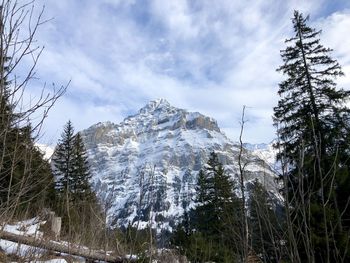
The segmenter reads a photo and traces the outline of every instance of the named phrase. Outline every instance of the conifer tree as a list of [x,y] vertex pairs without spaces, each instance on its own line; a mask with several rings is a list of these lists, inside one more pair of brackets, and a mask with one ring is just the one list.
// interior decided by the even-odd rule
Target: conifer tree
[[74,134],[74,129],[71,121],[68,120],[52,158],[52,169],[55,176],[55,186],[59,193],[59,202],[57,209],[59,214],[63,217],[64,225],[63,231],[71,238],[79,238],[88,234],[91,226],[96,224],[102,217],[102,211],[95,194],[92,190],[90,184],[91,175],[87,157],[87,153],[80,133]]
[[349,148],[349,110],[345,104],[349,97],[349,92],[342,89],[336,89],[335,77],[343,75],[339,63],[329,55],[332,50],[321,45],[319,37],[321,32],[307,26],[308,19],[296,10],[292,21],[295,35],[286,41],[288,47],[280,52],[284,63],[278,70],[288,77],[279,84],[279,94],[281,98],[274,110],[274,121],[278,129],[279,141],[275,146],[281,150],[278,158],[288,165],[285,176],[285,191],[287,204],[291,209],[290,220],[294,230],[290,232],[291,244],[297,244],[291,254],[298,260],[318,261],[323,260],[327,262],[336,261],[349,256],[348,250],[349,236],[349,221],[343,216],[349,213],[349,208],[337,197],[341,194],[339,189],[350,191],[348,182]]
[[[175,238],[174,243],[181,246],[183,251],[189,258],[195,262],[215,261],[216,262],[232,262],[237,254],[237,246],[233,240],[236,236],[239,230],[239,225],[237,221],[240,204],[238,199],[234,192],[234,184],[230,177],[226,174],[222,165],[219,161],[217,154],[212,152],[207,163],[204,168],[199,172],[198,177],[196,190],[197,194],[195,201],[196,205],[189,213],[189,219],[185,218],[174,234]],[[184,216],[188,217],[187,212]]]
[[58,144],[56,147],[54,154],[52,158],[52,164],[53,172],[55,176],[56,184],[56,188],[61,194],[68,193],[72,190],[72,178],[74,177],[75,169],[74,165],[76,153],[74,150],[74,129],[70,120],[64,127],[64,129]]
[[[14,128],[16,120],[16,116],[14,112],[14,106],[11,102],[10,82],[8,80],[8,65],[10,58],[6,56],[3,44],[3,37],[2,35],[4,28],[2,21],[0,21],[1,44],[0,49],[0,124],[0,173],[0,204],[5,204],[9,205],[9,195],[14,192],[12,186],[17,184],[16,180],[14,180],[13,169],[15,165],[18,161],[15,157],[18,130]],[[0,5],[0,11],[2,8]]]
[[203,170],[200,170],[198,176],[197,184],[196,189],[197,196],[194,202],[197,204],[196,208],[191,211],[191,215],[193,227],[200,232],[205,231],[210,231],[211,226],[211,222],[215,221],[215,214],[212,199],[213,201],[214,195],[214,187],[213,183],[214,177],[207,177]]
[[83,199],[86,200],[93,198],[89,181],[91,179],[91,175],[89,167],[88,159],[85,147],[82,140],[80,133],[78,133],[74,136],[73,153],[73,162],[72,167],[73,165],[74,174],[71,179],[72,187],[72,191],[76,199],[81,200]]
[[[49,110],[60,96],[65,92],[66,87],[62,87],[48,93],[43,89],[42,96],[35,100],[31,100],[31,103],[25,103],[23,94],[26,94],[26,88],[30,86],[30,81],[34,76],[36,64],[41,53],[41,48],[33,45],[38,27],[42,24],[42,12],[36,12],[33,4],[20,4],[16,1],[1,1],[0,6],[0,219],[12,218],[23,209],[35,213],[37,208],[48,206],[47,199],[47,191],[52,185],[52,174],[48,168],[48,164],[39,150],[35,145],[35,140],[39,137],[40,128]],[[23,71],[22,62],[29,56],[32,64],[25,63],[28,71]],[[20,68],[21,76],[14,75]],[[36,114],[40,111],[44,114]],[[33,119],[35,113],[35,120],[31,123]],[[29,26],[32,30],[27,30]]]
[[22,113],[16,112],[15,101],[13,98],[14,94],[11,90],[11,82],[7,80],[9,76],[10,58],[6,56],[3,45],[3,25],[0,23],[1,40],[0,57],[0,155],[0,207],[17,212],[23,211],[25,209],[34,213],[43,206],[50,206],[48,198],[54,196],[52,185],[52,174],[47,162],[40,151],[34,144],[34,139],[32,135],[33,130],[30,122],[21,120]]
[[74,129],[71,121],[68,121],[64,128],[61,138],[55,150],[52,160],[52,168],[56,178],[56,188],[63,194],[68,194],[70,196],[69,200],[85,200],[87,201],[94,198],[89,182],[91,178],[90,168],[88,162],[86,150],[79,132],[74,136]]
[[[275,125],[279,125],[278,133],[282,141],[277,145],[283,148],[283,153],[289,162],[294,164],[297,156],[302,145],[306,150],[315,152],[319,151],[319,155],[325,154],[330,149],[333,153],[335,147],[342,147],[341,141],[346,123],[349,111],[346,107],[344,102],[349,98],[349,92],[342,89],[336,89],[336,85],[334,81],[334,77],[343,75],[341,68],[338,62],[330,57],[329,54],[332,50],[321,45],[318,37],[321,32],[309,27],[306,23],[308,19],[303,17],[304,16],[295,10],[293,21],[295,36],[285,41],[289,45],[286,49],[281,51],[281,56],[284,63],[278,70],[287,75],[287,79],[280,83],[278,93],[281,97],[277,105],[274,109]],[[335,143],[332,148],[331,142]]]
[[[89,236],[87,229],[95,233],[96,229],[93,229],[96,224],[100,225],[101,220],[103,217],[102,209],[97,199],[96,195],[91,188],[89,180],[91,179],[91,173],[86,150],[80,133],[78,133],[74,136],[73,145],[73,174],[71,180],[71,185],[70,189],[72,200],[73,211],[71,211],[71,216],[74,226],[74,230],[80,239],[79,235]],[[87,237],[88,239],[92,237]]]

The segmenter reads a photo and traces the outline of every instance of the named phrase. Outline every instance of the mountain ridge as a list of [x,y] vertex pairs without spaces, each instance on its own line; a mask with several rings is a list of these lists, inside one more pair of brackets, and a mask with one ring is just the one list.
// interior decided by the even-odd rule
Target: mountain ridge
[[[126,117],[121,123],[117,124],[110,122],[98,123],[80,132],[88,153],[92,175],[92,184],[98,195],[103,202],[108,203],[108,215],[110,224],[124,226],[130,224],[139,227],[145,227],[149,224],[156,225],[161,223],[165,229],[171,230],[179,217],[183,214],[184,210],[193,207],[193,202],[198,171],[204,166],[212,150],[216,152],[227,173],[235,180],[238,176],[238,155],[240,145],[229,140],[221,130],[215,120],[198,112],[192,112],[174,107],[163,98],[150,102],[139,110],[137,114]],[[275,191],[276,187],[273,179],[275,175],[267,163],[261,161],[248,165],[245,177],[247,182],[256,178],[262,182],[268,190]],[[242,160],[247,163],[256,158],[249,149],[244,149]]]

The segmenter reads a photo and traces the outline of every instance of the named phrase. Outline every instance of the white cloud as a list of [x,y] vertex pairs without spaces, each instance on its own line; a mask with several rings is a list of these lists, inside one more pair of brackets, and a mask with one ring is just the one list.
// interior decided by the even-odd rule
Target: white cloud
[[[47,17],[55,17],[43,29],[37,37],[46,47],[38,69],[42,82],[64,84],[72,78],[71,85],[65,97],[58,102],[49,117],[46,133],[53,137],[59,136],[56,130],[70,118],[78,129],[84,128],[98,121],[109,120],[117,122],[128,114],[134,113],[151,99],[164,97],[176,106],[202,112],[217,119],[221,127],[234,139],[238,138],[240,113],[243,105],[251,106],[246,114],[250,120],[246,130],[246,140],[251,142],[268,141],[274,137],[271,118],[272,110],[277,101],[278,81],[283,77],[274,70],[281,64],[279,50],[284,48],[284,39],[290,37],[292,32],[291,17],[295,8],[305,13],[311,13],[311,23],[323,30],[322,40],[327,45],[335,49],[334,54],[341,64],[346,75],[350,77],[350,36],[346,33],[350,27],[349,10],[343,10],[325,15],[322,13],[326,2],[317,0],[308,1],[292,0],[288,1],[266,0],[233,1],[229,0],[211,1],[189,1],[184,0],[164,1],[159,0],[147,1],[115,1],[111,0],[95,1],[91,0],[81,1],[59,0],[61,1],[45,1],[46,5]],[[338,80],[342,86],[349,87],[349,77]]]
[[317,24],[322,29],[322,33],[321,38],[324,45],[333,49],[333,55],[338,61],[342,67],[342,69],[345,74],[345,76],[338,79],[339,86],[345,89],[350,90],[350,38],[349,34],[350,22],[350,8],[342,11],[336,12],[327,17],[320,20]]
[[189,2],[185,0],[172,1],[154,0],[151,5],[151,9],[155,17],[161,19],[161,22],[165,24],[168,28],[170,30],[174,33],[176,37],[193,38],[199,35],[199,29],[197,25],[193,20],[193,16],[190,13],[188,6]]

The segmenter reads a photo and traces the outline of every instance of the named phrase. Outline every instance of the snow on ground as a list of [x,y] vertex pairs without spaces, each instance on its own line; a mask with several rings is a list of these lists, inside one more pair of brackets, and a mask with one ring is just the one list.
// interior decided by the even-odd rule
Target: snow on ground
[[44,250],[39,248],[33,247],[26,245],[21,244],[20,246],[18,243],[17,243],[1,239],[0,240],[0,247],[3,251],[4,249],[5,254],[16,254],[16,255],[24,257],[29,256],[34,256],[38,257],[44,253],[46,251]]
[[30,261],[30,263],[69,263],[64,259],[50,259],[52,260],[43,261],[39,261],[35,260],[36,261]]
[[[42,221],[36,217],[31,219],[17,222],[15,223],[3,225],[0,224],[0,229],[7,232],[18,235],[34,237],[39,238],[43,238],[43,233],[39,229],[41,225],[45,224],[46,221]],[[5,254],[9,255],[12,254],[25,258],[39,258],[43,255],[47,253],[47,250],[27,245],[21,244],[14,242],[2,239],[0,239],[0,250],[3,250]],[[65,259],[61,258],[56,258],[58,259],[53,259],[41,261],[40,260],[28,261],[30,263],[68,263]],[[83,263],[86,261],[82,258],[78,257],[74,257],[76,261],[73,262],[79,262]],[[63,244],[66,242],[62,241],[58,242]]]
[[43,233],[39,231],[40,226],[44,224],[45,224],[46,221],[41,221],[37,218],[33,218],[28,220],[18,222],[14,224],[7,224],[3,226],[0,225],[0,229],[4,231],[19,235],[29,236],[34,237],[42,237]]

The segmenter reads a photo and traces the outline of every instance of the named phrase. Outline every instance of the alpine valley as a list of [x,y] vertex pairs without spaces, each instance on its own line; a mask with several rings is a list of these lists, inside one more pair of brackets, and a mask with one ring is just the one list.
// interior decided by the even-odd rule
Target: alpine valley
[[[108,220],[111,225],[125,226],[129,224],[142,229],[152,223],[152,228],[159,230],[172,230],[185,209],[190,209],[193,205],[197,175],[199,171],[207,162],[209,155],[213,150],[217,154],[227,173],[238,182],[239,171],[238,162],[240,145],[229,140],[221,130],[214,119],[203,115],[197,112],[191,112],[171,106],[164,98],[150,102],[135,115],[128,117],[118,124],[110,122],[98,123],[80,132],[87,150],[92,177],[92,185],[104,206],[108,211]],[[242,156],[242,162],[245,166],[244,176],[246,184],[253,180],[258,179],[274,196],[278,193],[275,182],[276,175],[273,168],[274,156],[268,145],[253,145],[245,144]]]

